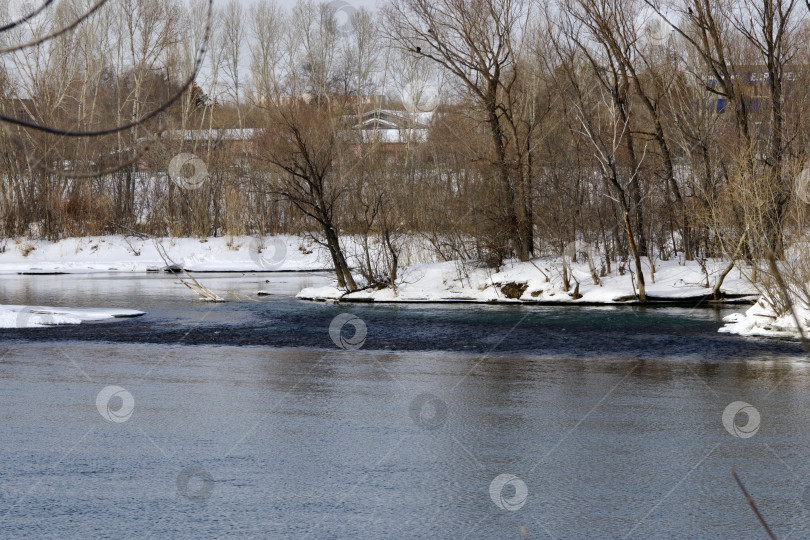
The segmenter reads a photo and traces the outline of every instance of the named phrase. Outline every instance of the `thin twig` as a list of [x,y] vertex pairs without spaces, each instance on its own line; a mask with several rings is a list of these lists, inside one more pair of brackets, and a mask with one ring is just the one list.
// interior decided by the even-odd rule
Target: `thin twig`
[[731,468],[731,473],[746,498],[747,502],[754,512],[756,516],[769,536],[773,540],[778,540],[767,524],[757,507],[754,501],[733,468]]

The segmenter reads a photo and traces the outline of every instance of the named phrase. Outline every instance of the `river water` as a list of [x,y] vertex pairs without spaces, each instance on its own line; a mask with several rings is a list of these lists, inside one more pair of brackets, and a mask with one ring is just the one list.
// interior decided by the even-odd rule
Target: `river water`
[[[521,526],[531,538],[760,538],[766,535],[729,472],[735,468],[778,538],[810,538],[810,368],[798,343],[718,335],[724,310],[668,308],[646,309],[446,305],[367,306],[303,303],[292,298],[301,287],[323,284],[329,276],[304,274],[201,275],[202,282],[231,300],[222,304],[204,304],[164,275],[14,276],[0,281],[0,303],[141,309],[148,314],[136,319],[56,328],[0,330],[0,538],[151,538],[253,537],[264,538],[521,538]],[[271,290],[273,296],[256,298],[257,289]]]

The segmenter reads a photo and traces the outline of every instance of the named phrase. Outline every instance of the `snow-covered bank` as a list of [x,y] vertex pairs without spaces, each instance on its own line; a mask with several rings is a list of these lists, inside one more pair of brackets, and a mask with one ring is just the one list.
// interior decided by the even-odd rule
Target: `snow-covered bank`
[[118,318],[128,318],[142,316],[144,312],[126,309],[64,308],[37,306],[22,306],[0,305],[0,328],[30,328],[69,324],[79,324],[83,322],[100,321]]
[[[508,262],[498,272],[458,261],[433,262],[433,251],[414,237],[407,245],[395,288],[368,289],[348,294],[334,286],[307,288],[298,293],[298,298],[319,301],[400,302],[448,302],[574,304],[631,304],[636,298],[635,276],[626,265],[621,273],[615,263],[608,275],[598,277],[598,283],[594,284],[591,269],[582,257],[578,263],[570,263],[569,288],[564,285],[563,260],[558,257],[539,258],[529,262]],[[166,264],[159,251],[163,251],[174,264],[193,272],[235,272],[312,271],[330,269],[331,261],[328,251],[310,240],[295,236],[282,236],[259,239],[252,237],[138,239],[133,237],[109,236],[60,240],[56,242],[21,240],[8,240],[0,244],[0,274],[33,273],[143,272],[164,268]],[[675,259],[655,262],[654,281],[650,260],[644,259],[647,299],[652,302],[709,303],[714,283],[728,262],[710,259],[703,268],[698,262]],[[0,327],[34,326],[41,324],[65,324],[97,319],[87,311],[56,308],[37,308],[41,313],[19,313],[26,308],[3,306],[0,316]],[[724,328],[725,332],[774,335],[796,334],[792,318],[775,318],[750,311],[745,315],[740,314]],[[721,292],[727,302],[753,302],[760,294],[736,268],[725,279]],[[346,236],[343,240],[349,260],[356,263],[362,253],[359,240]],[[133,315],[108,312],[95,312],[101,318]]]
[[[202,272],[236,272],[303,271],[329,268],[331,263],[328,253],[319,246],[300,238],[291,236],[271,237],[262,240],[251,237],[229,237],[201,239],[187,238],[171,238],[154,240],[120,236],[63,239],[57,242],[25,240],[7,240],[0,243],[0,274],[81,274],[107,272],[141,273],[165,268],[167,264],[158,249],[175,264],[189,271]],[[22,328],[69,324],[143,315],[142,311],[119,309],[84,309],[60,307],[36,307],[0,305],[0,328]]]
[[[43,273],[143,272],[166,267],[153,240],[120,236],[104,237],[70,238],[56,242],[23,240],[9,240],[0,245],[0,274],[17,273]],[[277,236],[261,240],[251,237],[223,237],[202,239],[186,238],[160,238],[159,243],[174,263],[189,271],[208,272],[311,271],[330,268],[332,264],[327,250],[310,241],[295,236]]]
[[[565,290],[560,259],[549,259],[506,264],[500,272],[481,268],[470,268],[454,262],[414,265],[400,272],[396,293],[390,287],[378,290],[368,289],[348,294],[334,286],[304,289],[297,296],[302,299],[321,301],[331,300],[381,302],[504,302],[596,304],[620,304],[635,300],[634,280],[629,270],[622,275],[614,269],[610,275],[599,278],[599,284],[594,284],[588,264],[573,264],[569,290]],[[689,261],[683,264],[676,260],[655,262],[655,283],[652,282],[649,265],[645,264],[646,293],[649,301],[687,302],[691,300],[696,302],[711,295],[711,288],[706,287],[706,276],[697,262]],[[721,293],[738,301],[754,301],[759,294],[736,269],[725,278]],[[724,261],[709,261],[706,265],[710,287],[726,265]],[[578,294],[574,294],[577,281],[579,285]]]
[[[721,328],[720,332],[745,336],[754,336],[798,339],[800,335],[793,312],[778,315],[774,309],[766,302],[764,298],[760,298],[755,305],[750,308],[744,313],[735,313],[725,318],[726,324]],[[796,316],[802,325],[802,329],[806,336],[810,334],[810,310],[800,302],[796,300],[795,305]]]

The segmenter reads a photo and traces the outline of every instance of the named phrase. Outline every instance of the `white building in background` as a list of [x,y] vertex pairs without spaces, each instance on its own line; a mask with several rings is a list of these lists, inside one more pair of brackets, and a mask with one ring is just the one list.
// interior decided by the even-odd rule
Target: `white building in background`
[[379,142],[393,144],[401,144],[426,142],[429,127],[433,117],[433,113],[411,113],[404,111],[378,108],[365,113],[358,118],[352,129],[361,131],[363,142]]

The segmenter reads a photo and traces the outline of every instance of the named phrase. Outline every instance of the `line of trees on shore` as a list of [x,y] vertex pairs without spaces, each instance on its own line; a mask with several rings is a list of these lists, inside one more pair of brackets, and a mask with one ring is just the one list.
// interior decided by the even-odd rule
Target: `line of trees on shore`
[[[587,242],[602,274],[619,265],[632,266],[644,296],[644,259],[724,257],[728,261],[782,260],[805,241],[810,178],[807,162],[810,92],[810,10],[796,0],[553,0],[389,0],[374,14],[341,1],[300,0],[290,9],[262,0],[248,7],[234,0],[216,8],[210,26],[207,21],[208,0],[110,0],[97,9],[95,0],[64,0],[27,19],[28,12],[2,14],[12,27],[0,32],[0,114],[53,130],[4,122],[0,138],[0,233],[4,236],[58,237],[137,232],[156,235],[195,236],[287,233],[312,234],[330,250],[341,287],[357,288],[351,267],[359,267],[365,282],[394,283],[404,242],[414,234],[427,240],[440,260],[465,259],[496,268],[508,259],[562,254],[573,241]],[[192,152],[206,164],[205,182],[191,186],[171,170],[172,157]],[[364,260],[348,261],[339,241],[344,234],[360,235],[369,246]],[[104,130],[129,123],[129,129],[78,138],[59,132]]]

